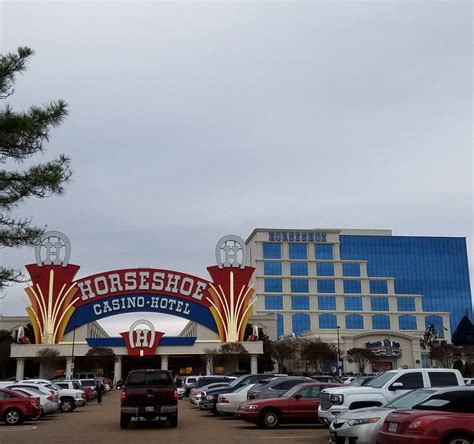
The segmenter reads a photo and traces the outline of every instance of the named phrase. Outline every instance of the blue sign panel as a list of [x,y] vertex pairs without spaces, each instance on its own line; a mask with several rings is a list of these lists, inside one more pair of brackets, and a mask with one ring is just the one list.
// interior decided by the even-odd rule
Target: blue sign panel
[[67,333],[78,327],[105,317],[121,314],[137,312],[161,313],[181,317],[198,323],[217,333],[218,331],[215,321],[209,309],[202,305],[191,300],[184,301],[182,299],[166,295],[162,295],[142,293],[136,293],[100,299],[78,307],[73,314],[66,328],[65,333]]

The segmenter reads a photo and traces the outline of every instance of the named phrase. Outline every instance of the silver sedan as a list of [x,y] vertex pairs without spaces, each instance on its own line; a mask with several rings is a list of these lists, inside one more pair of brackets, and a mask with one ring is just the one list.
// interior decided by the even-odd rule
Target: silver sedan
[[348,444],[357,442],[357,444],[376,444],[378,434],[383,425],[385,419],[389,414],[395,410],[404,409],[409,409],[429,398],[432,395],[438,392],[436,388],[421,389],[406,393],[384,406],[378,407],[371,407],[354,410],[339,417],[332,423],[329,428],[331,444]]

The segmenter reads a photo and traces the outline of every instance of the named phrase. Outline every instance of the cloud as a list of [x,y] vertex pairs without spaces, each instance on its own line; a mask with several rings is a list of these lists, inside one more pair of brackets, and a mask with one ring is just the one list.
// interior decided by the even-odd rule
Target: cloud
[[[144,3],[96,2],[91,3],[5,2],[2,14],[2,52],[13,50],[20,45],[31,45],[37,52],[26,73],[18,79],[15,95],[8,99],[16,109],[62,97],[70,104],[70,116],[53,134],[44,156],[32,160],[42,161],[63,152],[71,156],[75,173],[64,197],[28,201],[14,213],[33,217],[35,223],[66,232],[73,242],[72,261],[81,264],[81,275],[127,266],[149,266],[179,270],[206,277],[205,267],[213,263],[214,243],[224,234],[235,233],[245,238],[254,227],[314,227],[393,228],[396,235],[468,236],[472,266],[471,9],[470,3],[345,3]],[[22,288],[16,285],[0,305],[5,314],[23,314]],[[34,260],[31,249],[0,251],[2,262],[19,267]]]

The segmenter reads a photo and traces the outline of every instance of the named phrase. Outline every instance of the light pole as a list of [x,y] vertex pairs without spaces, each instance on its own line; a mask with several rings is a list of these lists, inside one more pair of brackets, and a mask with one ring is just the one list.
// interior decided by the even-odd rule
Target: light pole
[[340,326],[337,326],[337,361],[338,375],[341,376],[343,376],[342,375],[341,356],[340,355],[340,336],[339,334]]
[[73,330],[72,347],[71,367],[71,379],[74,379],[74,355],[75,337],[75,327]]

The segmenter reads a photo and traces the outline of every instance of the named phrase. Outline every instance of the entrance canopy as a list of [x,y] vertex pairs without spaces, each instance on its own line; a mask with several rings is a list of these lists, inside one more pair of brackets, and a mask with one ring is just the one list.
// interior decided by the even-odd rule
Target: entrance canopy
[[215,250],[217,265],[206,268],[213,280],[208,280],[176,271],[147,268],[131,268],[103,272],[74,280],[81,266],[68,263],[70,255],[70,241],[62,232],[45,232],[36,248],[36,263],[25,266],[32,279],[32,285],[25,290],[31,302],[27,310],[33,326],[37,344],[56,344],[60,342],[64,334],[82,325],[107,317],[125,313],[139,312],[162,313],[178,316],[196,322],[218,333],[221,341],[230,342],[241,341],[251,312],[254,290],[249,283],[255,268],[245,266],[246,248],[244,241],[236,236],[225,236],[219,240]]

